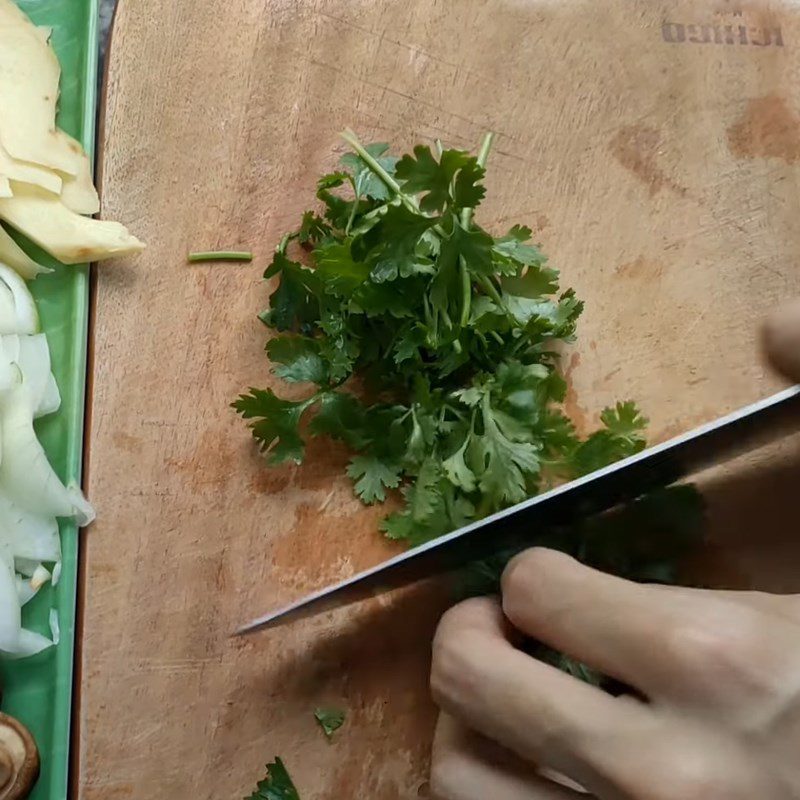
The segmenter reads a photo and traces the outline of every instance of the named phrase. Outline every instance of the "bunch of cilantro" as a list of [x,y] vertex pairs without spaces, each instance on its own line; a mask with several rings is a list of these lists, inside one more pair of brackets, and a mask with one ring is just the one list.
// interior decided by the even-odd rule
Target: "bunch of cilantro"
[[[486,194],[483,182],[492,136],[487,134],[477,154],[421,145],[399,159],[389,154],[387,144],[362,145],[350,130],[342,135],[353,150],[342,157],[340,170],[320,177],[316,190],[321,210],[304,212],[299,228],[283,237],[264,276],[278,281],[260,320],[275,332],[265,345],[277,376],[288,382],[314,385],[301,400],[283,399],[269,389],[251,389],[234,403],[271,464],[303,461],[306,437],[326,436],[343,441],[353,453],[347,471],[363,503],[383,502],[392,491],[401,505],[382,522],[384,534],[414,546],[544,490],[555,483],[579,477],[643,449],[646,421],[633,402],[620,402],[600,413],[601,428],[583,439],[562,409],[567,387],[559,368],[559,352],[573,340],[582,305],[571,289],[560,291],[558,274],[531,239],[531,230],[518,224],[496,237],[475,222],[474,213]],[[618,512],[565,529],[537,532],[536,542],[564,550],[592,564],[636,579],[673,580],[675,561],[699,532],[702,509],[698,494],[688,486],[659,491]],[[508,553],[474,566],[467,585],[472,592],[493,590]]]

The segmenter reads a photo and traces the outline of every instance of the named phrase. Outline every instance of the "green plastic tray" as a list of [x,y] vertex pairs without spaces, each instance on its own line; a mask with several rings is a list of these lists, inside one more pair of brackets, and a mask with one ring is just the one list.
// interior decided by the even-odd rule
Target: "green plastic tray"
[[[38,800],[64,800],[67,794],[78,566],[78,537],[73,523],[62,523],[63,569],[59,585],[42,591],[23,611],[26,626],[49,635],[48,616],[51,607],[57,608],[61,634],[59,646],[21,662],[0,662],[0,684],[3,688],[2,710],[21,720],[31,730],[39,746],[42,760],[41,776],[31,798]],[[36,428],[54,467],[63,480],[81,480],[87,337],[89,274],[87,266],[61,266],[21,239],[22,246],[35,257],[55,268],[55,273],[40,276],[32,285],[50,348],[54,372],[63,400],[58,413],[42,419]],[[80,140],[91,156],[94,148],[98,44],[98,12],[96,0],[16,0],[36,24],[53,27],[52,41],[62,67],[58,125]]]

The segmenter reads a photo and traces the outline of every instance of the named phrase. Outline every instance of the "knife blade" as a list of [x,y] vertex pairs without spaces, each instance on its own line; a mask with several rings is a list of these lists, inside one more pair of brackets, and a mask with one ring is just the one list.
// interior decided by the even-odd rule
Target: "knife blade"
[[768,442],[787,432],[800,427],[800,386],[794,386],[571,482],[564,484],[427,543],[420,545],[356,575],[250,621],[234,633],[241,635],[280,625],[339,607],[446,572],[508,549],[536,545],[536,530],[567,523],[610,509],[655,488],[671,484],[698,471]]

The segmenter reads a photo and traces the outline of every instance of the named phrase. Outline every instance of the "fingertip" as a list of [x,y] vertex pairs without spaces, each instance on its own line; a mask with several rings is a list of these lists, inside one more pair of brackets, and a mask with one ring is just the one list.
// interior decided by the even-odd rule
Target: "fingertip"
[[437,636],[454,630],[458,633],[467,629],[496,629],[501,625],[503,617],[499,601],[496,597],[488,596],[486,597],[475,597],[464,600],[448,609],[441,617],[437,631]]
[[551,583],[567,572],[572,572],[581,565],[575,559],[563,552],[541,547],[534,547],[517,554],[507,564],[501,578],[501,587],[503,610],[513,623],[513,609],[519,598],[525,598],[527,603],[532,595],[545,581]]
[[794,300],[775,311],[768,319],[762,328],[762,346],[769,361],[775,369],[787,378],[795,382],[800,381],[800,299]]

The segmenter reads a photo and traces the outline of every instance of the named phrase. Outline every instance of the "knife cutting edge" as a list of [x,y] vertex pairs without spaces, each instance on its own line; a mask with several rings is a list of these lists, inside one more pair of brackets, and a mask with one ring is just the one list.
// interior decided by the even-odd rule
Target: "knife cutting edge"
[[702,469],[764,444],[793,429],[800,428],[800,386],[794,386],[590,474],[552,489],[403,553],[342,581],[251,621],[235,631],[239,635],[277,626],[339,607],[461,567],[471,562],[514,547],[536,545],[536,530],[569,523],[577,519],[604,511],[657,487],[665,486]]

